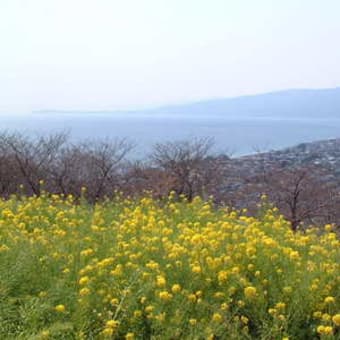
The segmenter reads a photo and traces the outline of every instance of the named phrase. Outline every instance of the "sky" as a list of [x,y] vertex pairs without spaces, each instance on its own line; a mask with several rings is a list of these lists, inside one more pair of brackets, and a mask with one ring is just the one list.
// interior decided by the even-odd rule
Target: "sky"
[[144,0],[0,0],[0,113],[26,113],[36,110],[52,109],[65,110],[110,110],[148,107],[214,98],[239,96],[292,88],[322,88],[340,86],[340,0]]

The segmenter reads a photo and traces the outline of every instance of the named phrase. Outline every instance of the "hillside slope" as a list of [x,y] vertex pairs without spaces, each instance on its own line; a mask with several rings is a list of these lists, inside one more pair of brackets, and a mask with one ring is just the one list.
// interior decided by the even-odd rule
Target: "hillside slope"
[[195,103],[162,107],[156,109],[144,111],[145,112],[159,114],[180,114],[201,115],[205,114],[223,116],[249,117],[296,118],[302,117],[317,118],[340,118],[340,88],[332,89],[302,90],[289,90],[256,95],[246,96],[231,98],[208,100]]

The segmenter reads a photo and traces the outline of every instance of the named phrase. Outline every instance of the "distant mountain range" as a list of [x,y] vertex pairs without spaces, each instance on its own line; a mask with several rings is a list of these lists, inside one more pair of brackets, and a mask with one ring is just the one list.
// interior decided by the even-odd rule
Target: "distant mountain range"
[[329,89],[295,89],[262,94],[220,99],[213,99],[192,103],[166,106],[150,109],[135,110],[131,111],[69,111],[47,110],[35,111],[39,113],[105,113],[112,114],[117,113],[136,114],[140,113],[144,114],[181,115],[188,115],[192,116],[201,115],[208,115],[239,118],[246,117],[281,118],[323,118],[327,119],[332,118],[340,118],[340,87]]

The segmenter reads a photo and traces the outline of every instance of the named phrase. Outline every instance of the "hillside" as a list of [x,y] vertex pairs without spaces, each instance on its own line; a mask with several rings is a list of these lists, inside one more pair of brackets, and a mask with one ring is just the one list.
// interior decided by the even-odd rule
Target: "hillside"
[[1,266],[0,339],[229,339],[233,340],[274,339],[338,339],[340,323],[339,306],[339,242],[330,225],[326,225],[321,235],[316,227],[306,233],[293,233],[288,223],[273,209],[264,209],[260,217],[249,217],[240,212],[214,209],[212,205],[197,198],[192,202],[175,202],[171,196],[160,204],[146,196],[140,200],[117,199],[97,204],[94,209],[84,202],[76,203],[70,195],[66,200],[59,195],[31,198],[15,198],[0,202],[0,260]]
[[214,99],[185,104],[164,106],[150,109],[142,109],[122,111],[84,110],[65,110],[52,109],[35,111],[35,113],[56,114],[109,114],[129,115],[133,114],[168,115],[186,115],[193,116],[200,115],[245,118],[253,117],[274,118],[340,118],[340,87],[329,89],[306,89],[288,90],[255,95],[252,95],[229,98]]
[[307,117],[312,118],[340,118],[340,88],[333,89],[301,90],[289,90],[255,95],[221,99],[217,99],[182,105],[171,106],[159,108],[149,112],[166,114],[215,115],[221,116],[252,117],[291,118]]

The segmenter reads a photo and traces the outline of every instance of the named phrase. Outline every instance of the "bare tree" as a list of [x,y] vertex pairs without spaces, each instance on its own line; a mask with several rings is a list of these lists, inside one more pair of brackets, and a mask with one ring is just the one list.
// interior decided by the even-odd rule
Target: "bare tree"
[[57,188],[64,194],[71,193],[76,196],[80,195],[82,187],[86,187],[88,197],[91,201],[95,201],[104,196],[110,194],[121,185],[122,169],[122,164],[128,153],[133,149],[133,144],[124,139],[117,139],[111,140],[107,139],[103,141],[89,141],[79,144],[69,145],[62,149],[60,156],[56,161],[51,168],[51,176]]
[[133,149],[134,145],[125,139],[116,139],[114,140],[108,140],[92,143],[87,143],[82,146],[84,152],[87,156],[87,167],[92,179],[91,183],[89,183],[93,189],[93,199],[96,200],[103,196],[111,193],[120,186],[121,177],[122,163],[129,152]]
[[265,154],[247,159],[231,159],[227,156],[215,156],[211,154],[214,143],[211,138],[207,138],[161,143],[155,145],[149,161],[141,162],[128,161],[127,156],[134,146],[125,139],[108,139],[101,141],[77,143],[73,144],[67,142],[67,133],[62,133],[41,137],[30,137],[22,134],[5,132],[0,135],[0,196],[6,198],[15,193],[22,192],[28,195],[40,195],[42,180],[44,181],[44,189],[51,193],[71,194],[79,198],[83,187],[87,188],[86,198],[91,202],[113,195],[116,190],[122,191],[130,196],[141,195],[150,190],[156,198],[161,198],[173,191],[179,196],[184,194],[189,200],[198,195],[204,198],[213,195],[218,204],[226,203],[238,208],[247,208],[250,213],[256,213],[259,196],[266,192],[270,201],[275,204],[290,222],[293,230],[297,230],[304,224],[318,224],[338,222],[340,218],[338,213],[340,204],[339,184],[332,169],[327,170],[316,166],[288,168],[287,164],[281,164]]
[[324,170],[310,167],[308,168],[301,168],[285,169],[271,173],[268,177],[267,186],[267,193],[271,201],[277,206],[290,222],[293,230],[296,231],[303,222],[315,224],[319,222],[322,223],[330,221],[334,218],[339,197],[335,186],[321,180],[328,175]]
[[181,141],[162,143],[156,144],[151,155],[151,160],[153,165],[167,173],[168,177],[172,179],[173,183],[170,189],[174,191],[179,195],[184,195],[190,200],[196,195],[206,196],[209,191],[209,187],[220,178],[217,174],[218,166],[209,155],[214,144],[213,139],[209,138],[202,138],[189,141],[185,140]]
[[75,145],[66,145],[60,152],[59,156],[54,162],[50,164],[49,172],[49,176],[51,180],[53,191],[57,193],[61,193],[65,195],[71,194],[76,197],[80,197],[81,193],[81,188],[86,185],[86,173],[87,169],[83,166],[85,165],[84,158],[85,158],[79,147]]
[[148,194],[152,194],[154,197],[159,199],[167,196],[172,189],[176,183],[175,179],[169,172],[162,169],[150,166],[147,162],[136,161],[128,164],[124,173],[124,181],[122,187],[124,193],[130,196],[141,196],[147,192]]
[[44,182],[44,188],[50,192],[79,195],[83,186],[87,187],[89,199],[94,201],[110,193],[120,185],[119,181],[122,176],[121,166],[127,155],[132,150],[133,145],[125,139],[110,139],[73,144],[67,143],[68,134],[64,132],[43,136],[33,137],[18,133],[9,133],[5,132],[0,135],[0,192],[3,196],[18,192],[19,186],[23,185],[25,194],[40,195],[42,182]]
[[41,189],[41,180],[46,180],[49,166],[58,156],[58,152],[67,140],[67,134],[62,132],[47,136],[35,137],[37,138],[30,137],[17,133],[10,134],[6,133],[1,134],[0,138],[0,142],[2,149],[5,149],[8,154],[10,154],[13,161],[21,176],[22,184],[25,186],[29,193],[40,195]]
[[20,174],[18,171],[14,157],[4,145],[0,143],[0,196],[3,197],[8,198],[10,195],[19,191]]

